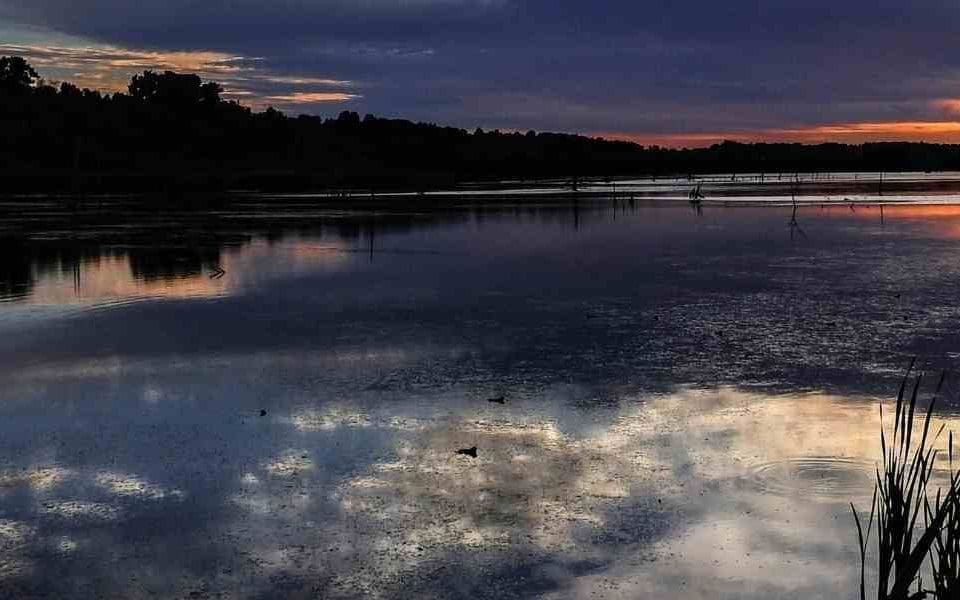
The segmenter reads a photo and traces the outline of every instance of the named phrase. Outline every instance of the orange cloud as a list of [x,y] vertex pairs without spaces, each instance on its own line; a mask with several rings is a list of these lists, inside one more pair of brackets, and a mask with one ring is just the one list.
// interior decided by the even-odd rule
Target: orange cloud
[[97,47],[71,47],[0,44],[0,55],[22,55],[42,70],[68,71],[71,81],[83,87],[89,87],[103,91],[117,91],[125,89],[129,76],[136,72],[145,69],[184,71],[195,72],[206,78],[221,78],[252,70],[250,63],[259,59],[209,51],[188,51],[166,52],[134,50],[109,46]]
[[295,92],[288,95],[268,96],[264,97],[262,101],[273,102],[280,104],[304,104],[348,101],[359,97],[359,95],[339,92]]
[[258,79],[268,82],[292,85],[309,85],[344,86],[351,86],[352,82],[344,80],[304,77],[265,76]]
[[224,96],[245,99],[255,108],[262,108],[270,104],[301,104],[348,101],[359,96],[341,91],[295,91],[300,86],[323,86],[333,88],[348,88],[354,85],[349,81],[330,78],[291,76],[266,71],[261,57],[248,57],[213,51],[181,51],[169,52],[149,51],[107,46],[72,47],[4,44],[0,43],[0,55],[22,55],[42,72],[55,80],[66,79],[79,86],[107,92],[125,91],[131,75],[142,70],[168,70],[196,73],[205,79],[220,82],[225,88]]
[[944,99],[933,102],[934,107],[950,115],[960,115],[960,99]]

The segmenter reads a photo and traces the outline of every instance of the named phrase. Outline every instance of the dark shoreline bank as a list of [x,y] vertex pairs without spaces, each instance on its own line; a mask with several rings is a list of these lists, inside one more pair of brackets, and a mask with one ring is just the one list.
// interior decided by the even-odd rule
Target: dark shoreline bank
[[901,195],[920,194],[934,196],[960,193],[960,177],[950,177],[951,172],[831,172],[756,174],[707,173],[695,175],[648,175],[523,177],[461,180],[452,177],[399,180],[364,176],[333,181],[318,175],[276,172],[252,173],[226,176],[202,173],[171,175],[155,173],[131,174],[95,173],[76,176],[60,171],[13,174],[0,174],[0,203],[24,205],[54,203],[73,210],[98,209],[117,204],[133,207],[201,210],[242,206],[254,197],[257,204],[339,207],[350,209],[388,209],[394,207],[434,209],[466,205],[607,200],[676,200],[685,198],[691,186],[704,185],[705,203],[725,202],[734,195],[742,202],[755,198],[763,201],[771,196],[793,198],[825,197],[827,202],[849,202],[849,197],[895,203]]

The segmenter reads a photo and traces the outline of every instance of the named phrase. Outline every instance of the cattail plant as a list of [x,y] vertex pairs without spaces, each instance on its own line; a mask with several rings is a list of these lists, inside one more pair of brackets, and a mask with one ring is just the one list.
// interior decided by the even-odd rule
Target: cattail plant
[[[954,494],[942,500],[938,489],[933,507],[926,503],[926,519],[928,527],[935,515],[942,511],[946,513],[938,534],[935,538],[930,556],[934,591],[937,598],[960,598],[960,495]],[[953,470],[953,436],[951,431],[949,436],[948,461],[950,472],[950,489],[954,490],[960,487],[960,473]]]
[[[930,437],[931,417],[945,378],[941,377],[935,393],[928,406],[918,438],[914,434],[918,397],[923,378],[922,372],[915,378],[908,398],[907,391],[913,362],[899,389],[894,417],[893,434],[888,445],[883,426],[883,411],[881,406],[881,439],[882,461],[876,471],[876,481],[866,533],[855,507],[851,504],[857,529],[861,563],[860,598],[866,600],[865,574],[869,541],[875,524],[877,539],[877,600],[912,600],[933,596],[937,598],[953,598],[948,590],[957,591],[956,584],[949,581],[956,572],[958,533],[960,526],[957,507],[960,490],[960,473],[951,472],[950,487],[941,498],[942,491],[938,490],[933,505],[929,503],[928,488],[938,452],[933,447],[943,428]],[[928,557],[934,572],[934,590],[922,590],[921,568]],[[947,595],[941,594],[938,579],[942,582]],[[923,523],[917,523],[921,512],[925,515]]]

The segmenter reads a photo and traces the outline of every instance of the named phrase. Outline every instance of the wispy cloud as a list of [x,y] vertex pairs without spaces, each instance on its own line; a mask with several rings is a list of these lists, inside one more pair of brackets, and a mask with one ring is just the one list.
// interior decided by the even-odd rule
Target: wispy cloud
[[[224,96],[239,99],[259,109],[271,104],[288,105],[342,102],[358,98],[359,94],[343,92],[343,88],[354,87],[354,82],[332,78],[310,77],[271,72],[262,57],[253,57],[213,51],[177,51],[165,52],[122,48],[113,46],[81,46],[77,47],[30,45],[0,44],[0,55],[20,55],[26,57],[50,81],[67,80],[81,86],[108,92],[124,90],[132,74],[145,70],[168,70],[195,73],[206,79],[217,81],[225,86]],[[304,86],[314,87],[309,91],[302,90]],[[337,88],[329,91],[317,88]]]
[[360,97],[359,95],[339,92],[295,92],[288,95],[265,96],[262,100],[279,104],[308,104],[332,102],[343,102],[355,99]]
[[949,99],[936,100],[933,103],[934,108],[939,110],[946,114],[953,116],[960,115],[960,99],[953,98]]
[[172,51],[168,52],[136,50],[107,46],[65,47],[53,46],[0,44],[0,53],[22,55],[28,57],[34,64],[59,68],[79,68],[84,67],[142,69],[168,69],[231,74],[253,69],[253,63],[261,59],[254,57],[246,57],[211,51]]
[[349,87],[353,85],[353,82],[344,80],[304,77],[280,76],[260,76],[256,78],[266,82],[291,85],[319,85],[341,87]]

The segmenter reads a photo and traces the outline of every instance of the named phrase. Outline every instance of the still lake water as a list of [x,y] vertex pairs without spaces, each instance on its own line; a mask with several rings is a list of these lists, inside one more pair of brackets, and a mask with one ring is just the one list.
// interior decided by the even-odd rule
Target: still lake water
[[[247,195],[225,208],[189,213],[141,211],[114,201],[73,214],[51,200],[7,201],[0,209],[0,596],[70,598],[834,598],[855,596],[859,565],[849,502],[867,507],[878,450],[878,403],[892,398],[911,356],[932,372],[957,366],[960,355],[960,192],[960,177],[889,177],[882,221],[868,182],[840,176],[804,190],[793,228],[788,185],[715,180],[700,214],[689,207],[681,182],[620,182],[615,202],[588,186],[576,204],[553,189],[527,185],[508,194],[474,190],[496,202],[459,201],[426,209],[393,198],[394,208],[360,211],[333,207],[304,195],[279,199]],[[958,383],[951,376],[935,419],[960,433]],[[476,445],[476,459],[454,453]]]

